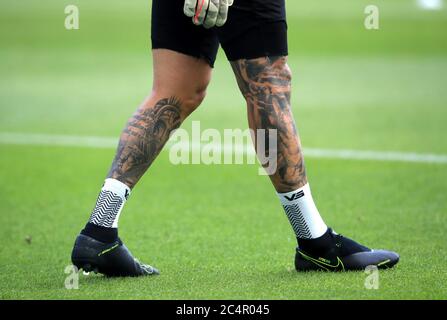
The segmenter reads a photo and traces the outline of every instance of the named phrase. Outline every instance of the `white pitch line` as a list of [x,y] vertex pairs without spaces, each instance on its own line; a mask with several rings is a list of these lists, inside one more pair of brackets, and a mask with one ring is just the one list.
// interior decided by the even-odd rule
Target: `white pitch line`
[[[447,155],[437,154],[408,153],[402,152],[361,150],[332,149],[304,148],[305,157],[319,158],[357,160],[386,161],[402,162],[429,163],[447,164]],[[119,138],[88,136],[59,135],[24,133],[0,133],[0,144],[19,145],[59,146],[70,147],[103,148],[107,149],[116,148]],[[248,146],[237,144],[233,146],[224,144],[223,146],[216,145],[216,149],[220,148],[221,152],[231,152],[237,154],[249,154],[253,155],[254,152],[252,146]],[[196,144],[191,144],[191,151],[196,152],[200,150],[200,146]],[[189,150],[189,144],[184,144],[181,149]]]
[[88,136],[57,135],[25,133],[0,133],[0,144],[21,145],[29,145],[52,146],[76,147],[99,148],[115,148],[118,142],[118,138]]
[[351,150],[320,149],[313,148],[304,150],[305,156],[309,157],[322,158],[339,159],[362,160],[385,161],[409,162],[424,163],[432,163],[447,164],[447,155],[433,154],[410,153],[387,151]]

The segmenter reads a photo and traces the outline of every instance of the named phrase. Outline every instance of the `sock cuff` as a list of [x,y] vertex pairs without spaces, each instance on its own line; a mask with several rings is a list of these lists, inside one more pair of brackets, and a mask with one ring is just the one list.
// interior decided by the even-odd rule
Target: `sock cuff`
[[309,183],[307,183],[302,187],[300,188],[290,192],[284,193],[277,193],[282,205],[286,205],[295,204],[299,202],[304,196],[311,196],[311,193]]
[[104,183],[103,187],[102,188],[103,191],[109,191],[114,193],[121,197],[124,201],[127,200],[130,195],[131,191],[131,189],[125,184],[118,180],[110,178],[107,178]]
[[104,243],[111,243],[118,240],[118,232],[117,228],[111,228],[99,226],[89,222],[81,232],[81,234],[94,238],[96,240],[100,241]]

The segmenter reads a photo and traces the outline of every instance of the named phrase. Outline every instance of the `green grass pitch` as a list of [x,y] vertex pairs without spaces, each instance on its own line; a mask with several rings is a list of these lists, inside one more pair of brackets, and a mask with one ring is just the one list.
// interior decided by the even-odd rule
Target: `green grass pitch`
[[[367,275],[362,272],[297,274],[293,268],[295,238],[268,179],[258,175],[256,165],[193,165],[175,166],[169,163],[167,152],[162,154],[135,190],[120,219],[120,235],[135,256],[161,269],[161,276],[137,279],[107,279],[99,275],[81,275],[78,290],[66,290],[64,283],[74,238],[87,219],[115,150],[60,146],[19,145],[0,143],[0,299],[7,299],[211,299],[446,299],[447,164],[307,158],[306,162],[315,200],[326,222],[336,230],[372,247],[393,249],[401,254],[401,260],[396,269],[379,272],[379,290],[367,290],[364,285]],[[416,6],[416,1],[395,0],[319,2],[288,0],[290,53],[289,62],[294,74],[293,109],[305,147],[447,154],[447,41],[447,10],[423,11]],[[150,33],[150,0],[121,1],[73,0],[80,10],[80,30],[64,30],[64,7],[69,3],[58,1],[23,1],[3,0],[0,4],[0,133],[11,133],[117,137],[127,118],[151,88]],[[229,65],[220,54],[206,101],[184,126],[189,129],[191,120],[200,120],[203,128],[246,128],[245,107],[236,87]],[[364,7],[374,3],[380,8],[380,30],[366,30],[363,25]]]

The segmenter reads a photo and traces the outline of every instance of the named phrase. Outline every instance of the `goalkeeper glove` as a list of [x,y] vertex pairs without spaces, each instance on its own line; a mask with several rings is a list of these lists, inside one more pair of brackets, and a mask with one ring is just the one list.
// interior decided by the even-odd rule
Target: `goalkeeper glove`
[[215,26],[220,27],[224,25],[227,19],[229,6],[233,5],[233,0],[185,0],[184,9],[184,14],[189,17],[192,17],[193,23],[196,25],[203,25],[206,29],[211,28]]

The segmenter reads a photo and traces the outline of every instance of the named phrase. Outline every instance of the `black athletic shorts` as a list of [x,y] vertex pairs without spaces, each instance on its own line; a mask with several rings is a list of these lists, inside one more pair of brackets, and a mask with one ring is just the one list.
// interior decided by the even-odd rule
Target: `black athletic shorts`
[[206,29],[202,26],[197,26],[192,23],[192,18],[185,16],[183,12],[184,0],[152,0],[152,7],[151,36],[153,49],[168,49],[206,60],[213,67],[218,49],[220,43],[230,61],[242,59],[252,59],[267,56],[283,56],[288,54],[287,41],[287,30],[285,6],[285,0],[234,0],[234,4],[230,7],[226,24],[221,27]]

